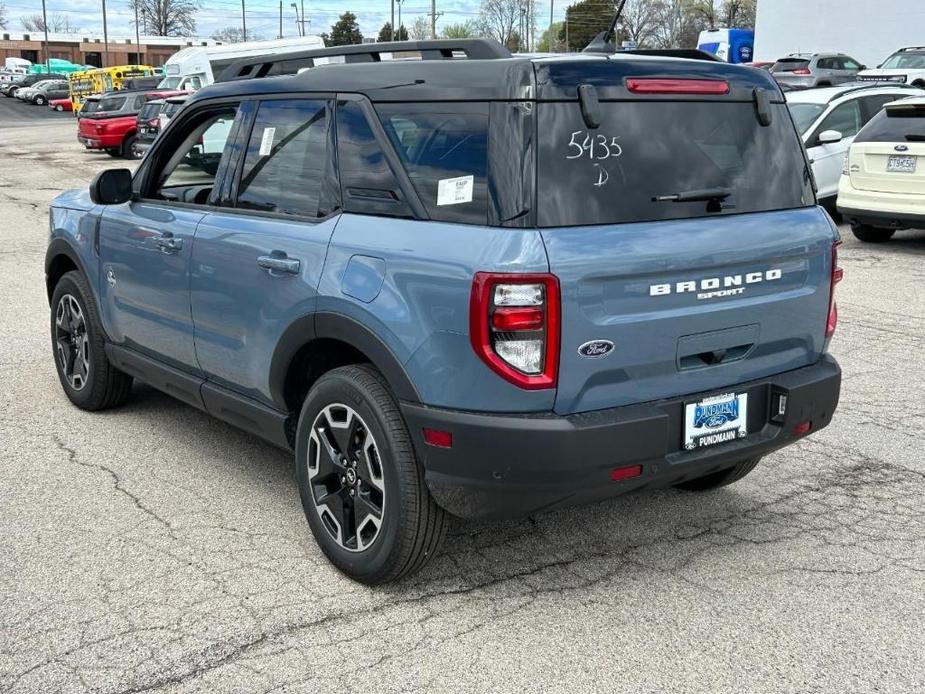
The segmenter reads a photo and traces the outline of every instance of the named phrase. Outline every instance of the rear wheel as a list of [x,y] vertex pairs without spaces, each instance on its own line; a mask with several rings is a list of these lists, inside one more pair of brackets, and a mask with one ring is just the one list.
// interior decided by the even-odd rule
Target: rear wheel
[[63,112],[64,111],[64,107],[61,105],[59,104],[55,106],[55,110],[59,112]]
[[105,150],[108,155],[112,157],[120,157],[121,155],[121,149],[119,148],[108,148]]
[[741,479],[751,472],[758,464],[762,458],[757,457],[745,460],[727,469],[698,478],[686,481],[674,486],[678,488],[689,491],[705,491],[729,485]]
[[67,396],[73,404],[82,409],[92,411],[110,408],[123,403],[130,393],[132,378],[111,366],[105,353],[105,339],[90,288],[81,274],[75,270],[62,275],[52,295],[51,329],[52,347],[59,379]]
[[854,236],[862,242],[873,243],[881,243],[889,241],[896,231],[892,229],[885,229],[857,223],[851,223],[851,230]]
[[125,159],[135,159],[139,158],[134,148],[134,146],[137,140],[137,135],[133,134],[125,138],[122,145],[121,152],[121,156]]
[[41,106],[46,104],[46,98],[40,95],[36,95],[33,100],[33,103]]
[[373,367],[361,365],[336,368],[318,380],[304,402],[297,429],[296,456],[297,475],[304,512],[317,543],[332,564],[352,579],[371,585],[397,580],[418,570],[436,553],[445,533],[445,512],[435,504],[427,488],[406,427],[396,403],[381,375]]

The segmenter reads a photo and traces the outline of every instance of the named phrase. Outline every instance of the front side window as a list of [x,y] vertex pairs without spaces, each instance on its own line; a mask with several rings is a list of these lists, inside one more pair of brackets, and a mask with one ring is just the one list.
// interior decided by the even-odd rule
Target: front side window
[[908,53],[904,52],[895,54],[891,56],[880,66],[884,69],[925,69],[925,53]]
[[330,211],[330,204],[324,202],[328,151],[328,123],[326,102],[321,100],[281,100],[263,102],[259,105],[247,148],[238,189],[236,207],[316,218],[326,216]]
[[162,149],[163,155],[160,161],[155,164],[156,170],[151,198],[163,200],[199,204],[207,203],[212,191],[219,166],[226,153],[226,144],[237,114],[237,107],[230,107],[219,110],[207,112],[180,125],[181,132],[173,133],[174,148],[170,143]]
[[539,135],[537,204],[539,226],[570,226],[665,220],[797,208],[815,203],[811,179],[799,140],[784,104],[771,104],[771,124],[763,127],[756,116],[754,102],[725,101],[695,102],[601,101],[599,128],[588,129],[577,102],[537,103],[537,131]]
[[486,224],[488,211],[488,137],[489,107],[487,103],[444,103],[440,104],[377,104],[376,109],[385,129],[431,219],[439,221],[478,224]]
[[862,125],[862,120],[859,101],[856,99],[844,103],[835,108],[823,121],[819,128],[819,132],[830,130],[839,131],[843,138],[855,137]]
[[788,103],[788,107],[790,111],[798,131],[801,135],[805,135],[819,116],[823,113],[826,107],[822,104],[808,103]]

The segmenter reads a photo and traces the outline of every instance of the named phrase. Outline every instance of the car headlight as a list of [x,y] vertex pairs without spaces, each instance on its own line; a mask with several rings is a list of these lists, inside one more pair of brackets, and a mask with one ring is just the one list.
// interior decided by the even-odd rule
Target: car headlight
[[888,78],[889,81],[904,83],[908,80],[906,75],[893,75]]

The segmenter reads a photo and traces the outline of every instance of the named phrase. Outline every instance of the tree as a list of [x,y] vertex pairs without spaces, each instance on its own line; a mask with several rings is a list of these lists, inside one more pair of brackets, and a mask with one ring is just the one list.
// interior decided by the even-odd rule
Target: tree
[[566,9],[566,24],[559,35],[559,40],[565,43],[567,32],[568,47],[570,51],[582,51],[597,34],[608,29],[614,17],[615,9],[613,3],[608,0],[580,0]]
[[0,29],[4,29],[7,28],[7,24],[6,7],[4,1],[0,0]]
[[263,37],[248,29],[246,38],[242,29],[236,26],[229,26],[215,32],[211,36],[214,40],[226,43],[236,43],[251,40],[259,40]]
[[196,24],[195,13],[200,7],[199,0],[129,0],[128,6],[133,12],[137,8],[139,19],[143,20],[150,34],[161,36],[189,36],[196,33]]
[[551,27],[544,30],[536,45],[537,52],[562,52],[565,48],[564,42],[561,42],[558,38],[560,32],[564,32],[564,24],[561,22],[554,22]]
[[689,0],[687,7],[691,20],[704,29],[713,29],[719,27],[754,27],[756,11],[757,0]]
[[662,3],[658,0],[628,0],[625,6],[619,22],[619,40],[629,40],[635,43],[637,47],[644,48],[652,47],[656,41],[656,33],[661,19]]
[[[521,4],[520,0],[481,0],[479,15],[477,22],[477,30],[482,35],[496,40],[503,45],[508,46],[519,25]],[[516,44],[520,45],[519,37]]]
[[356,44],[362,43],[363,37],[358,25],[356,15],[349,11],[342,13],[339,19],[331,28],[330,34],[326,40],[326,45],[331,46],[336,46]]
[[[53,13],[48,16],[48,31],[51,33],[75,33],[79,31],[78,27],[71,24],[67,16],[59,13]],[[28,32],[44,32],[46,25],[43,17],[41,13],[37,13],[20,17],[20,22],[24,30]]]
[[409,32],[411,40],[425,40],[430,38],[430,23],[426,15],[420,15],[414,21]]
[[[380,42],[385,42],[392,40],[391,22],[386,22],[380,30],[377,41]],[[404,41],[408,40],[408,32],[403,23],[395,33],[394,40],[399,41]]]
[[472,38],[476,36],[476,28],[473,22],[467,20],[466,22],[448,25],[443,28],[441,36],[448,39],[461,39]]

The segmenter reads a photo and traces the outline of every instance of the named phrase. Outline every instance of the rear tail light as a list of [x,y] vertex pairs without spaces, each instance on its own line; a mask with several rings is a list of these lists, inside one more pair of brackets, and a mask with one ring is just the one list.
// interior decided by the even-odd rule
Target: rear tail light
[[626,85],[628,91],[641,94],[688,94],[711,95],[724,95],[729,93],[729,83],[723,80],[694,79],[656,78],[627,78]]
[[149,119],[148,124],[149,126],[155,128],[159,127],[159,120],[158,118],[154,118],[150,120]]
[[831,260],[831,280],[828,315],[825,336],[826,339],[831,338],[835,331],[837,324],[837,307],[834,296],[836,286],[843,278],[844,271],[838,264],[838,247],[842,244],[839,240],[832,245]]
[[808,76],[812,74],[809,68],[801,68],[799,69],[794,70],[792,74],[797,75],[804,76]]
[[508,381],[524,389],[543,389],[556,387],[559,350],[560,328],[560,303],[558,279],[552,274],[504,274],[479,272],[474,276],[470,304],[470,339],[475,352],[491,369]]

